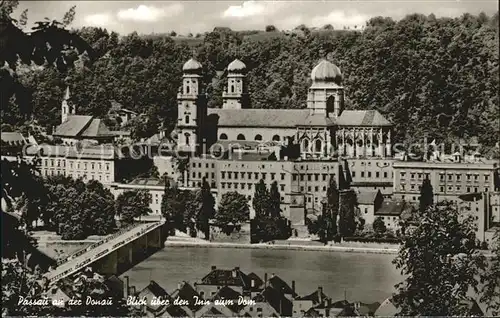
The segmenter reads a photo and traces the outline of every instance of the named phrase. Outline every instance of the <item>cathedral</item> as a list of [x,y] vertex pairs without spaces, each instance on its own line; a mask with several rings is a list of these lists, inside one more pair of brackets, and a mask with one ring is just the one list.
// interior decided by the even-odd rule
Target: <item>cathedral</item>
[[301,158],[309,160],[327,160],[334,157],[355,158],[382,158],[391,157],[391,123],[376,110],[344,110],[344,88],[342,84],[342,73],[337,66],[326,60],[320,61],[311,72],[311,85],[308,92],[306,108],[300,109],[249,109],[249,93],[246,81],[247,69],[245,64],[237,58],[227,66],[227,85],[223,93],[222,108],[207,108],[206,97],[202,80],[202,65],[193,58],[183,64],[183,81],[178,93],[178,110],[177,133],[179,150],[200,154],[203,148],[220,141],[252,141],[261,142],[272,141],[284,144],[290,141],[300,146]]

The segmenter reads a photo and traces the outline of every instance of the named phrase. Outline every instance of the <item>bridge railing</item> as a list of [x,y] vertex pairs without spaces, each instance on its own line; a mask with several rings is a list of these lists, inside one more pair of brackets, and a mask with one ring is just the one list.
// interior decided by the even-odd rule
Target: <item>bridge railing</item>
[[85,253],[121,235],[126,232],[127,232],[141,224],[134,223],[127,226],[112,234],[108,236],[104,239],[97,242],[93,243],[85,248],[78,251],[64,258],[57,260],[57,265],[60,265]]
[[113,247],[104,250],[95,255],[88,258],[74,266],[55,276],[49,279],[49,283],[56,281],[70,273],[80,269],[90,263],[101,257],[106,254],[131,241],[135,239],[151,229],[157,226],[162,224],[162,222],[151,223],[148,227],[141,229],[141,230],[113,245]]

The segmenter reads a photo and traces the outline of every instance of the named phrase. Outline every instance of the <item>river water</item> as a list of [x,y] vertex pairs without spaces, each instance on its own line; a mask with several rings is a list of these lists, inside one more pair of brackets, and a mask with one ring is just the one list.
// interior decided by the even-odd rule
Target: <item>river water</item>
[[295,280],[297,294],[304,295],[311,293],[321,285],[325,294],[335,301],[344,299],[344,292],[348,301],[381,302],[393,293],[395,284],[401,280],[401,275],[391,262],[395,255],[333,252],[254,249],[211,248],[199,247],[165,247],[121,276],[129,276],[131,286],[135,286],[137,290],[141,290],[153,279],[170,293],[176,288],[178,283],[184,280],[192,283],[199,280],[210,271],[211,266],[215,264],[219,268],[229,269],[239,266],[242,271],[247,273],[254,272],[263,279],[266,272],[269,276],[274,273],[282,278],[291,285],[291,281]]

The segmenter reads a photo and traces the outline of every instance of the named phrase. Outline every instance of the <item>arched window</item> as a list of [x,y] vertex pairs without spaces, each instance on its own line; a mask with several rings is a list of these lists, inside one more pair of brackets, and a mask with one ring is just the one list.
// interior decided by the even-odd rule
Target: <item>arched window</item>
[[302,151],[307,152],[309,151],[309,140],[307,139],[303,139],[302,144]]
[[280,136],[278,135],[274,135],[272,139],[274,141],[280,141]]
[[228,138],[228,136],[224,133],[222,133],[219,138],[221,140],[227,140]]
[[246,140],[244,135],[243,134],[239,134],[237,137],[237,140]]
[[322,142],[320,139],[317,139],[315,142],[315,152],[320,153],[322,152],[323,143]]
[[188,124],[189,122],[189,118],[190,120],[189,115],[186,115],[185,118],[185,123]]
[[335,110],[335,96],[331,95],[327,100],[327,114],[329,113],[333,113]]
[[188,85],[186,85],[186,94],[189,94],[190,92],[190,86]]
[[234,85],[231,85],[231,93],[234,93],[235,92],[235,88]]
[[256,135],[254,140],[259,141],[263,140],[262,139],[262,136],[259,134]]
[[185,138],[187,146],[188,145],[190,144],[190,134],[189,133],[185,133]]

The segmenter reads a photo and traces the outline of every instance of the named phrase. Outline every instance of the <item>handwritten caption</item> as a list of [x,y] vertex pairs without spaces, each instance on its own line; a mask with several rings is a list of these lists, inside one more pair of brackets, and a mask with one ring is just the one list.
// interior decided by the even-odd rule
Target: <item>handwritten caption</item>
[[[71,299],[67,300],[59,299],[47,299],[49,298],[35,299],[26,298],[19,296],[18,305],[31,306],[47,306],[51,305],[56,306],[80,306],[84,305],[101,306],[108,306],[113,305],[113,299],[95,299],[89,296],[84,299]],[[154,306],[167,306],[171,305],[180,306],[187,306],[191,305],[190,301],[185,299],[178,297],[172,301],[161,297],[151,297],[151,300],[144,297],[129,296],[126,301],[126,305],[131,306],[145,306],[149,305]],[[250,305],[254,305],[257,303],[253,300],[245,298],[241,296],[237,299],[217,299],[212,302],[215,306],[231,306],[236,304],[245,306]],[[193,295],[194,306],[202,306],[211,305],[212,301],[203,299]]]

